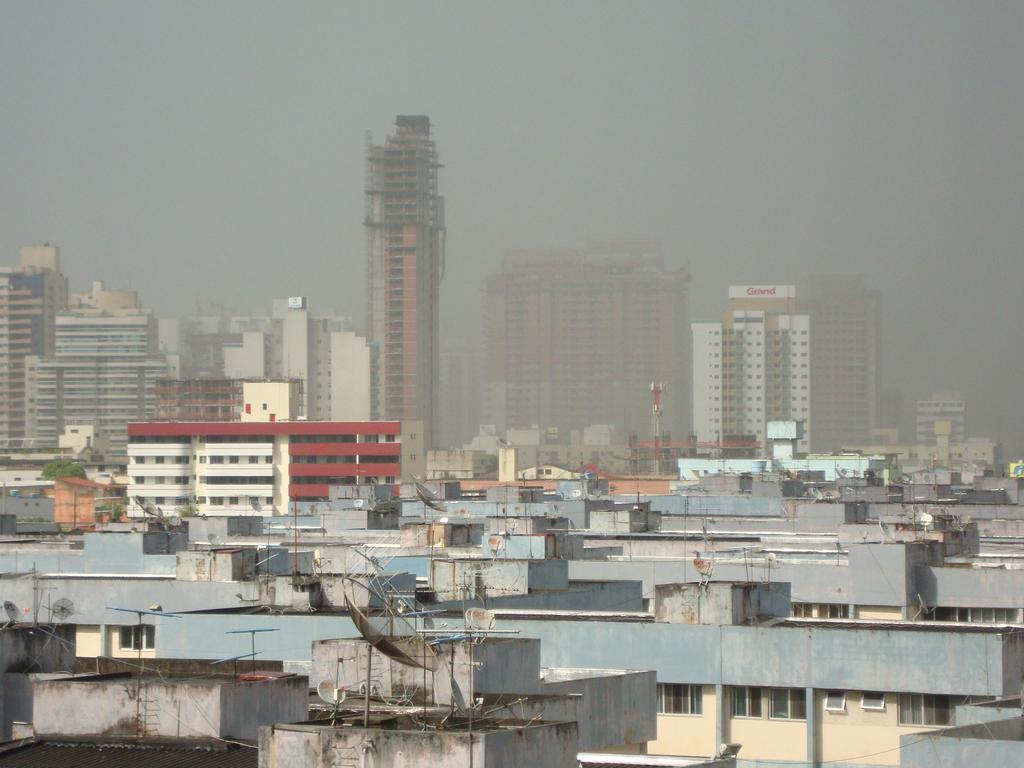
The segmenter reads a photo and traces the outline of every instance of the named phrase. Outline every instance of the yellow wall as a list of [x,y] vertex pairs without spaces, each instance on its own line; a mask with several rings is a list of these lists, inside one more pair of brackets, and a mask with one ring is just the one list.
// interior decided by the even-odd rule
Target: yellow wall
[[857,618],[862,619],[868,619],[888,621],[898,621],[902,620],[902,612],[900,607],[886,606],[856,606]]
[[846,712],[829,712],[824,710],[825,692],[815,692],[815,707],[821,721],[820,752],[822,762],[854,762],[873,765],[899,765],[899,737],[906,734],[934,730],[934,727],[917,725],[901,727],[898,723],[898,694],[889,693],[885,695],[886,706],[884,711],[861,709],[861,692],[849,691],[846,696]]
[[[741,752],[743,759],[752,760],[782,760],[803,761],[807,760],[806,749],[806,721],[773,720],[766,717],[760,718],[727,718],[725,742],[737,742],[743,745]],[[767,708],[767,699],[763,705]]]
[[718,746],[715,742],[715,686],[705,685],[702,692],[702,715],[659,714],[657,718],[657,739],[648,743],[648,753],[658,755],[712,756],[716,753]]
[[96,625],[76,625],[76,656],[81,657],[94,658],[100,655],[101,651],[101,638],[100,627]]

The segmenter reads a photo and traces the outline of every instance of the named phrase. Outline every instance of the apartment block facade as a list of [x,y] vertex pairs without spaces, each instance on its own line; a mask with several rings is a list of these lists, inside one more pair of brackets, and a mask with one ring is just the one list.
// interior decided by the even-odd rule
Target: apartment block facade
[[439,160],[428,117],[420,115],[397,116],[395,132],[384,144],[367,146],[365,227],[367,232],[368,288],[367,326],[369,341],[377,347],[374,383],[374,412],[384,419],[423,421],[427,447],[434,446],[438,417],[439,337],[439,289],[444,270],[445,223],[443,198],[438,191]]
[[168,360],[158,353],[157,322],[148,309],[142,308],[134,291],[110,290],[101,283],[94,283],[90,293],[74,296],[69,309],[56,315],[53,353],[26,358],[24,375],[26,391],[26,434],[48,444],[55,444],[67,425],[93,425],[109,442],[111,456],[125,457],[128,422],[150,418],[154,415],[156,382],[173,372]]
[[[129,485],[128,496],[151,502],[168,513],[193,504],[199,515],[289,514],[291,502],[328,501],[330,486],[396,482],[402,473],[402,430],[399,422],[344,422],[275,421],[169,423],[165,422],[131,423],[128,428]],[[128,511],[135,516],[143,514],[136,503]],[[252,407],[262,413],[259,402]]]

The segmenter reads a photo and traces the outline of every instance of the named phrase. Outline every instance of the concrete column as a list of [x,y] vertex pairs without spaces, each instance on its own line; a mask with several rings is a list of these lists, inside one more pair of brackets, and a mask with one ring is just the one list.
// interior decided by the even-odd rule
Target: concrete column
[[726,715],[725,688],[722,684],[715,684],[715,739],[714,750],[717,755],[720,745],[726,741],[725,734],[725,719]]
[[819,766],[818,755],[816,754],[817,732],[820,726],[818,717],[815,707],[815,692],[813,688],[807,687],[805,691],[806,729],[806,761],[809,766]]
[[99,627],[100,636],[99,651],[100,656],[108,657],[111,655],[109,645],[110,645],[108,625],[102,623]]

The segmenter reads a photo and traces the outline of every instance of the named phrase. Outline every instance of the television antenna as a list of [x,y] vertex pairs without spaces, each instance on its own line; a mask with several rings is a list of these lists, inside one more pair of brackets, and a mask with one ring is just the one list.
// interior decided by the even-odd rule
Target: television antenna
[[236,657],[230,660],[236,660],[247,657],[251,657],[251,672],[255,673],[255,656],[258,655],[255,645],[255,636],[259,633],[263,633],[281,631],[277,628],[252,628],[248,629],[233,630],[225,632],[225,634],[250,634],[251,644],[251,653]]
[[180,615],[163,611],[161,605],[154,605],[147,609],[137,609],[106,606],[107,610],[129,613],[137,615],[137,625],[132,628],[132,638],[137,650],[137,679],[135,695],[136,705],[136,737],[142,737],[144,730],[141,709],[141,690],[142,678],[145,670],[142,652],[145,641],[145,632],[143,620],[144,616],[158,616],[162,618],[168,618],[181,619]]

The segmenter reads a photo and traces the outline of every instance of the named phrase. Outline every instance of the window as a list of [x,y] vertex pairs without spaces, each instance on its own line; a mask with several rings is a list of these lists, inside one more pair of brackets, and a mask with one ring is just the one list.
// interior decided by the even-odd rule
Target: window
[[845,691],[827,691],[825,701],[825,710],[832,712],[845,712],[846,708],[846,696]]
[[774,688],[770,690],[770,718],[779,719],[806,720],[806,699],[804,689]]
[[753,687],[732,687],[731,692],[731,716],[736,717],[745,717],[758,718],[762,717],[762,695],[761,688]]
[[675,714],[698,715],[702,714],[702,686],[698,685],[676,684],[662,684],[657,685],[658,697],[658,713]]
[[209,459],[211,464],[224,464],[224,456],[210,456]]
[[899,694],[898,707],[899,711],[898,720],[900,725],[949,725],[952,721],[952,708],[949,696],[921,694]]
[[251,464],[257,464],[259,460],[259,456],[251,456],[249,457],[248,458],[248,463]]
[[155,627],[151,625],[134,626],[125,626],[120,628],[120,650],[152,650],[155,646]]
[[237,456],[230,456],[229,459],[229,463],[232,464],[238,464],[239,462],[239,457]]
[[870,710],[885,711],[885,696],[883,692],[866,691],[862,693],[861,708],[865,710]]
[[163,456],[156,456],[155,459],[155,463],[157,464],[161,464],[165,463],[165,457]]

